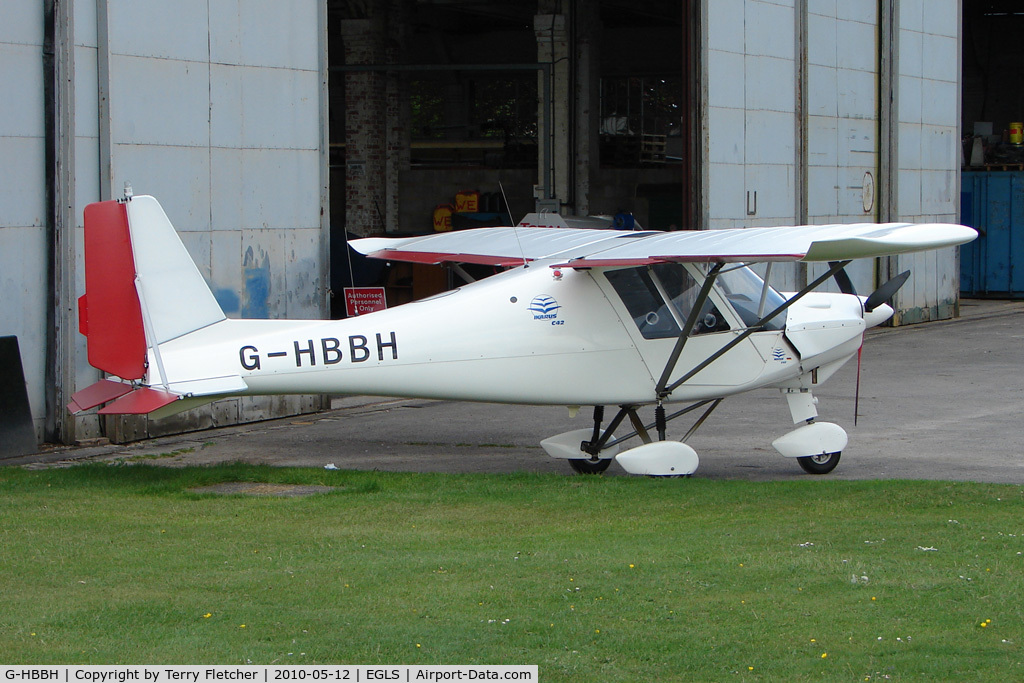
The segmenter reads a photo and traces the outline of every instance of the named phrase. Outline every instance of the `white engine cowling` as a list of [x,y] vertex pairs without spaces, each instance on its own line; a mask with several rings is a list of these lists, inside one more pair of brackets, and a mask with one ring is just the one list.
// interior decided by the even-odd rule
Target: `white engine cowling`
[[822,455],[841,452],[846,446],[848,442],[848,437],[845,431],[839,426],[833,423],[823,422],[815,422],[796,429],[773,441],[772,446],[785,457],[802,457]]
[[619,453],[616,458],[620,465],[630,474],[653,476],[683,476],[692,474],[698,467],[699,459],[694,449],[684,443],[676,441],[658,441],[639,446]]

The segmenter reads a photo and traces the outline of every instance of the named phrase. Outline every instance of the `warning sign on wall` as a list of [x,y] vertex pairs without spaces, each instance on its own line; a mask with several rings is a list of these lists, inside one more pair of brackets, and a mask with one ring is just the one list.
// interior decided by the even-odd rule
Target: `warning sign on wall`
[[345,287],[344,292],[347,316],[351,317],[386,309],[385,291],[384,287]]

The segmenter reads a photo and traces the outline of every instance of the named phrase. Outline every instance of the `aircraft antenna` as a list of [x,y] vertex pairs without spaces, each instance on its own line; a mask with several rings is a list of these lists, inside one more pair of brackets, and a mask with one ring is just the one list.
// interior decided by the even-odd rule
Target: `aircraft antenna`
[[[513,225],[513,231],[523,262],[523,267],[528,269],[528,262],[524,252],[518,235],[517,226]],[[506,210],[506,214],[509,216],[510,222],[512,221],[511,212],[503,186],[500,180],[498,181],[499,187]]]

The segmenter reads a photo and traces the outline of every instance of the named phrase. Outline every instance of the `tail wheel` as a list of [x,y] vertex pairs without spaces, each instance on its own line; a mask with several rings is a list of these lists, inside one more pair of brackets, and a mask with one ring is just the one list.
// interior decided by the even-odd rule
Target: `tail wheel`
[[588,459],[568,459],[569,464],[575,472],[582,474],[595,475],[600,474],[607,470],[611,463],[611,458],[594,460]]
[[840,461],[841,452],[836,452],[819,455],[800,457],[796,458],[799,465],[806,473],[818,475],[826,474],[834,470]]

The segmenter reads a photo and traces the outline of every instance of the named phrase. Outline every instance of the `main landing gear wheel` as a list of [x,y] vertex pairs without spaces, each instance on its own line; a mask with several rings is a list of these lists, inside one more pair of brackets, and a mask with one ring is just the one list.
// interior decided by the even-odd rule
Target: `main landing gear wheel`
[[806,473],[818,475],[826,474],[834,470],[840,461],[841,452],[836,452],[819,455],[802,457],[796,458],[799,465]]
[[574,459],[567,460],[572,469],[578,473],[594,475],[600,474],[607,470],[613,459],[601,459],[597,460],[583,459]]

